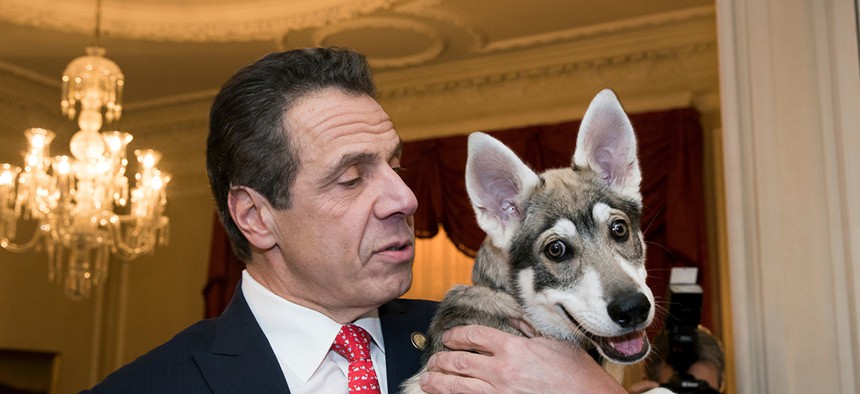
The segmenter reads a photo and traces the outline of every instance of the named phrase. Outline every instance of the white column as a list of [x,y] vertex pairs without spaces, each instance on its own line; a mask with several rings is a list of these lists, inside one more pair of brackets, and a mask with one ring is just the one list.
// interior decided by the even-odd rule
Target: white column
[[855,0],[717,0],[717,8],[726,182],[726,207],[737,389],[741,393],[860,393],[860,190],[860,68],[858,58],[857,10]]

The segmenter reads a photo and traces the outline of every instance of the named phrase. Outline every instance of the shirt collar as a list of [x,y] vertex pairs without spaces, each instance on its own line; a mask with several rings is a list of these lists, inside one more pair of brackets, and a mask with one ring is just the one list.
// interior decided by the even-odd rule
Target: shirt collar
[[[336,335],[340,329],[341,325],[323,314],[289,301],[275,294],[253,279],[247,271],[243,271],[241,289],[252,312],[268,340],[282,368],[288,368],[306,383],[324,360]],[[375,309],[353,323],[367,330],[376,345],[384,354],[385,350],[378,310]]]

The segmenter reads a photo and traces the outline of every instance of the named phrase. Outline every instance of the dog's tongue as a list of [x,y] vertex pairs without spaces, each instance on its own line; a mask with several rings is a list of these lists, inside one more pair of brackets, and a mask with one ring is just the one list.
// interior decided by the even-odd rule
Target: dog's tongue
[[643,351],[644,343],[643,336],[644,338],[643,332],[634,332],[623,336],[608,338],[607,341],[611,347],[620,353],[625,356],[633,356],[639,354]]

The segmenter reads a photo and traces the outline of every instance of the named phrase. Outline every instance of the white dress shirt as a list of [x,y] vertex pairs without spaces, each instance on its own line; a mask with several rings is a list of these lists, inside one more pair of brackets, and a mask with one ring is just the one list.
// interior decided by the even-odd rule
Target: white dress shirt
[[[283,299],[270,291],[253,279],[247,271],[243,271],[241,289],[252,312],[274,351],[292,394],[329,393],[348,393],[348,360],[329,349],[342,325],[318,312]],[[386,375],[385,351],[378,311],[374,310],[371,314],[361,317],[353,323],[365,329],[372,337],[371,356],[379,381],[382,394],[388,394]]]

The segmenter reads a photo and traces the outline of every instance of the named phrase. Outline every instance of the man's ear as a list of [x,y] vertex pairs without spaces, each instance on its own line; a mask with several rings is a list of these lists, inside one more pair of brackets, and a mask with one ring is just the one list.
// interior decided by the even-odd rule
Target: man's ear
[[241,186],[231,188],[228,194],[228,207],[231,216],[236,225],[252,246],[262,250],[268,250],[275,246],[276,242],[271,226],[274,222],[271,216],[271,206],[266,198],[253,189]]

